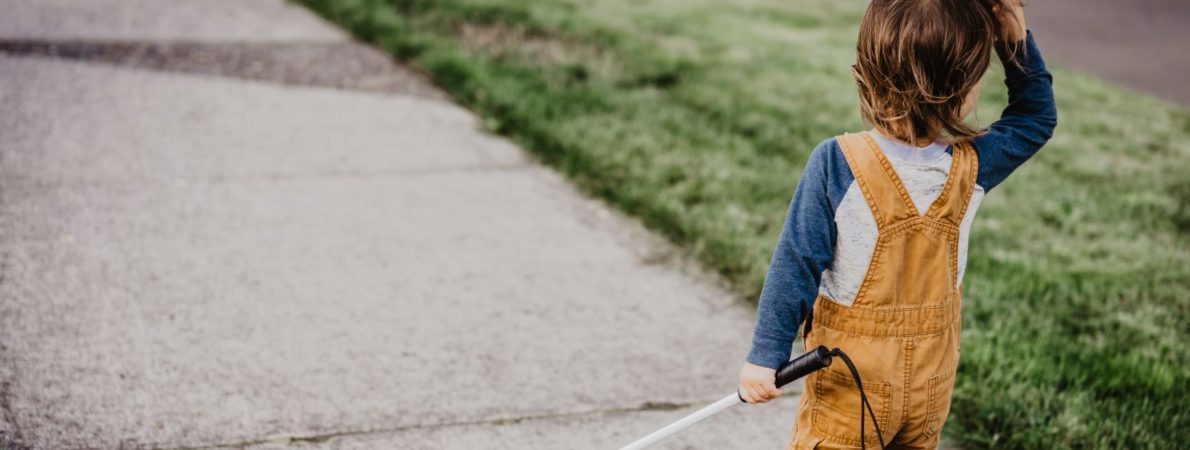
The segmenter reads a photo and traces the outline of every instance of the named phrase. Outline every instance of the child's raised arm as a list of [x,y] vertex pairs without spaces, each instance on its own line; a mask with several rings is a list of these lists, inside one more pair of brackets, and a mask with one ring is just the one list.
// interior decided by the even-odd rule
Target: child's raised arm
[[999,184],[1018,167],[1035,154],[1051,137],[1057,122],[1057,113],[1052,88],[1052,77],[1046,67],[1032,34],[1026,31],[1023,10],[1019,6],[1019,1],[1013,0],[1014,5],[1007,13],[1001,12],[1005,38],[997,46],[996,50],[1003,64],[1005,72],[1005,82],[1008,88],[1009,102],[999,119],[989,127],[988,131],[972,140],[979,156],[979,170],[977,182],[986,191]]

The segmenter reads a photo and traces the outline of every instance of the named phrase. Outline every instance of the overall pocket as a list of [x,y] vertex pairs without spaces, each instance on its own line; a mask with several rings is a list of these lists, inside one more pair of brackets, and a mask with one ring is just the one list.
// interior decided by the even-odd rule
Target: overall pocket
[[932,376],[928,382],[928,391],[927,414],[924,425],[924,435],[929,436],[936,436],[941,430],[948,416],[951,403],[952,393],[955,380],[955,371],[950,371]]
[[[814,398],[811,423],[814,434],[840,444],[855,446],[860,446],[859,429],[861,417],[866,418],[865,435],[868,445],[877,446],[877,435],[870,417],[865,410],[863,416],[860,415],[861,397],[850,375],[842,375],[825,368],[812,375],[812,386],[807,386],[807,390],[813,392]],[[892,384],[886,381],[862,380],[864,390],[886,440],[892,437],[889,425]]]

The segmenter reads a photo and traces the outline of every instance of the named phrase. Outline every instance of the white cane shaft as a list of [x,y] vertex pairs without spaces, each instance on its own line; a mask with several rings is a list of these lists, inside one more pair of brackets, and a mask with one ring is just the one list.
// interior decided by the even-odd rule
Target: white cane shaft
[[670,436],[707,418],[717,414],[732,407],[743,403],[740,399],[737,393],[733,393],[728,396],[685,417],[632,443],[619,450],[631,450],[642,449],[654,444]]

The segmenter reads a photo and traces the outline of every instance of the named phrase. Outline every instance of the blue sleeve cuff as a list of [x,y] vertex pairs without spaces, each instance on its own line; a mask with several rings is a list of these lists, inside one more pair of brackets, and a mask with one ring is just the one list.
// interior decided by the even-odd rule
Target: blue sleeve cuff
[[756,332],[753,336],[752,348],[747,357],[747,362],[755,365],[775,369],[790,359],[793,339],[783,339],[769,336]]

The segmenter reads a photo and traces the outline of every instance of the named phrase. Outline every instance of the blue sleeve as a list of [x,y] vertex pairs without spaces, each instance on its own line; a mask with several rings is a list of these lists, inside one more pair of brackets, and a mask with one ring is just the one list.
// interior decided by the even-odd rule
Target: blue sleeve
[[987,191],[1000,183],[1018,167],[1030,158],[1049,140],[1057,123],[1057,111],[1052,89],[1052,76],[1047,70],[1031,32],[1029,32],[1025,41],[1017,44],[1015,64],[1010,58],[1010,50],[999,46],[997,50],[1005,70],[1005,83],[1008,88],[1009,102],[1000,119],[991,125],[986,133],[973,139],[979,160],[977,183]]
[[804,170],[792,199],[784,226],[774,252],[759,300],[757,321],[747,362],[774,369],[789,359],[792,345],[799,327],[812,307],[818,291],[822,273],[832,261],[836,232],[834,216],[836,197],[841,199],[843,192],[850,181],[831,177],[840,163],[846,168],[846,164],[833,139],[820,144],[812,154]]

